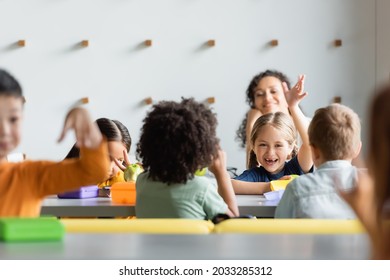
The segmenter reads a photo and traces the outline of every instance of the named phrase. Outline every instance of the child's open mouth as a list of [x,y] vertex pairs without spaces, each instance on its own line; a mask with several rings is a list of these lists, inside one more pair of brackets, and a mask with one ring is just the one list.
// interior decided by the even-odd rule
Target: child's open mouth
[[278,160],[276,159],[265,159],[265,162],[269,165],[275,165],[273,164],[277,163]]

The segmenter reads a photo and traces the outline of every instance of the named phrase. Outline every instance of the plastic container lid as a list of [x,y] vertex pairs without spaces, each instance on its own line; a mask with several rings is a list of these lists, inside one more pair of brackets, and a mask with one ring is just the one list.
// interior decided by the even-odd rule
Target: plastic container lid
[[55,217],[46,217],[42,218],[0,218],[0,240],[7,242],[18,242],[41,241],[46,241],[61,240],[65,233],[64,225]]
[[60,198],[88,198],[97,197],[99,192],[99,190],[98,186],[94,185],[90,185],[92,186],[84,186],[77,190],[69,192],[62,193],[57,195],[59,199]]

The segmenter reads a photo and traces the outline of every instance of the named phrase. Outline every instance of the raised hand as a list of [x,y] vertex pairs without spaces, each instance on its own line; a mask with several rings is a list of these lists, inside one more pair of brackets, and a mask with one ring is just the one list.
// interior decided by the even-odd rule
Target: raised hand
[[91,118],[87,110],[83,108],[74,108],[70,111],[69,111],[65,119],[64,125],[59,138],[58,141],[59,142],[63,140],[68,130],[73,129],[75,133],[76,139],[76,146],[80,148],[97,148],[102,140],[102,136],[100,131],[96,123],[92,122]]
[[123,154],[124,162],[117,161],[119,160],[115,158],[114,157],[114,161],[117,166],[123,171],[128,167],[131,163],[129,159],[129,157],[126,150],[123,150]]
[[309,93],[305,92],[304,91],[304,87],[305,75],[299,75],[299,77],[297,83],[290,89],[288,89],[287,83],[283,82],[282,84],[286,100],[288,104],[289,108],[293,107],[298,105],[303,98]]
[[222,149],[218,149],[218,153],[216,157],[213,157],[213,158],[212,162],[208,168],[210,172],[211,172],[216,175],[218,174],[216,173],[221,173],[226,172],[226,154]]

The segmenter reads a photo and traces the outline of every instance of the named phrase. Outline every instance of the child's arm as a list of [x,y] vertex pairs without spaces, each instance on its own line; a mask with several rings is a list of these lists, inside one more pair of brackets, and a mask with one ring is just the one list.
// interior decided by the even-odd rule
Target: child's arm
[[[64,122],[64,126],[58,141],[62,141],[66,134],[71,129],[73,129],[76,137],[76,146],[80,148],[80,168],[83,169],[86,174],[91,173],[92,177],[104,177],[106,179],[108,172],[108,155],[95,153],[95,150],[100,147],[103,141],[103,137],[95,121],[93,122],[88,111],[83,108],[77,107],[70,110],[67,115]],[[100,158],[91,163],[91,159],[96,156]]]
[[377,213],[377,205],[375,202],[374,184],[370,176],[366,174],[362,173],[358,177],[358,181],[356,186],[352,190],[346,191],[338,189],[340,195],[351,207],[360,221],[367,231],[368,235],[370,236],[373,248],[373,256],[375,259],[381,250],[383,236],[381,236],[380,225]]
[[237,180],[231,179],[232,183],[235,194],[262,194],[270,191],[270,182],[250,182]]
[[309,120],[305,116],[299,107],[299,104],[303,98],[307,95],[307,92],[303,92],[304,88],[304,82],[305,76],[300,74],[298,81],[294,87],[290,91],[288,88],[286,83],[283,83],[283,87],[285,95],[294,124],[302,140],[302,144],[297,155],[299,164],[305,173],[309,172],[313,165],[312,155],[311,154],[310,143],[308,135]]
[[227,215],[234,217],[239,216],[239,212],[237,204],[230,177],[227,171],[226,166],[226,155],[224,151],[220,150],[218,152],[218,157],[214,158],[212,164],[208,168],[215,176],[217,182],[218,188],[218,192],[228,206]]
[[82,108],[74,108],[68,114],[65,120],[63,129],[59,138],[59,142],[64,138],[67,131],[71,129],[75,130],[77,144],[80,148],[80,158],[65,159],[59,162],[45,162],[35,163],[30,171],[31,173],[30,178],[39,174],[38,188],[37,191],[42,195],[54,194],[74,189],[81,186],[96,184],[107,179],[109,171],[109,159],[107,143],[103,138],[97,125],[92,121],[88,112]]
[[262,114],[261,113],[258,109],[250,109],[247,115],[246,132],[246,167],[249,168],[250,162],[250,153],[252,149],[251,144],[250,138],[252,129],[255,122]]
[[76,139],[76,146],[80,148],[86,148],[93,149],[98,147],[102,141],[102,135],[96,123],[92,122],[89,114],[86,109],[76,107],[70,110],[67,115],[65,119],[64,126],[61,132],[58,142],[63,140],[68,130],[73,129],[75,133]]

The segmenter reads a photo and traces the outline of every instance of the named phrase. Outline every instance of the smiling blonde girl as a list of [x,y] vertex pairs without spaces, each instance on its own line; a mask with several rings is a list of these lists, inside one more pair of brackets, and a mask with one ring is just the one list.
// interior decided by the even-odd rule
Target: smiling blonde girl
[[[299,102],[308,94],[303,92],[303,88],[304,76],[301,76],[297,84],[290,91],[285,83],[283,85],[286,99],[291,116],[283,112],[269,113],[261,116],[255,121],[249,140],[251,146],[250,157],[258,163],[257,166],[250,168],[232,180],[233,187],[236,194],[262,194],[270,190],[270,181],[280,179],[287,175],[295,174],[300,175],[312,171],[313,164],[307,130],[309,122],[302,112],[299,107]],[[302,140],[302,144],[298,151],[297,144],[297,130]]]

